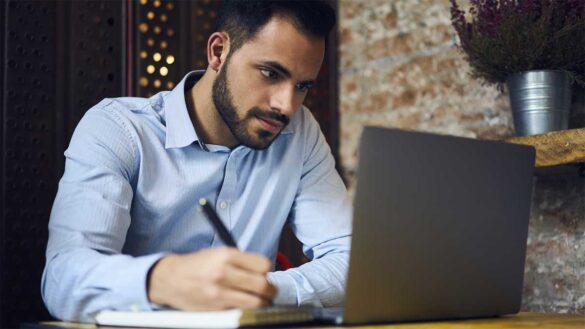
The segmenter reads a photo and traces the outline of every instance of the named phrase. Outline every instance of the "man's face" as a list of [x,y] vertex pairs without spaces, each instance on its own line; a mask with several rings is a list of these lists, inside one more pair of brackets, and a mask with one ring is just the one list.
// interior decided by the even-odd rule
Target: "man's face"
[[226,58],[213,84],[212,96],[215,107],[238,142],[255,149],[265,149],[272,143],[300,107],[306,96],[308,89],[316,78],[323,59],[324,51],[324,40],[305,35],[286,19],[275,16],[255,36]]

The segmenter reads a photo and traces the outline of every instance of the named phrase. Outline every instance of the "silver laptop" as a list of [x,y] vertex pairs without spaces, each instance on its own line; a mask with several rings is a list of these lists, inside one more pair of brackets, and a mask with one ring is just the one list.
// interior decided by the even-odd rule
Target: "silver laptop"
[[535,153],[532,147],[505,143],[390,129],[367,127],[362,134],[359,151],[359,163],[353,225],[352,246],[345,305],[336,322],[346,324],[488,317],[519,312],[521,302],[528,224],[533,182],[532,177]]

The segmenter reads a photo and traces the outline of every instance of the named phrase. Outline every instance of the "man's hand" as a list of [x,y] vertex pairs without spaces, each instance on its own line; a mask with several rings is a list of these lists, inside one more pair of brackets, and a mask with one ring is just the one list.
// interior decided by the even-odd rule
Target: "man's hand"
[[271,268],[271,262],[265,257],[249,253],[241,252],[234,248],[216,248],[183,255],[169,255],[159,260],[150,271],[148,282],[148,297],[151,302],[185,310],[214,310],[230,308],[254,308],[264,306],[276,295],[276,288],[266,280],[266,274]]

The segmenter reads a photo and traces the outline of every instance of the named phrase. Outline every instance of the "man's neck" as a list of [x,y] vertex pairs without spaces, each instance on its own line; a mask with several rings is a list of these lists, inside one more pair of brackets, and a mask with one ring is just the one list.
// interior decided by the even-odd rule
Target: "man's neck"
[[197,133],[199,139],[203,142],[207,144],[223,145],[232,148],[238,145],[237,141],[215,107],[212,97],[212,87],[216,73],[208,69],[192,89],[185,92],[185,98],[191,121]]

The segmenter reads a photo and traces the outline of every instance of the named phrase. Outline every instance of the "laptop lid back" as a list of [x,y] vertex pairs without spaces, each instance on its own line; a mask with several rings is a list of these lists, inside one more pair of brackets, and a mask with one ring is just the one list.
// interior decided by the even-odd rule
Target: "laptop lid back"
[[351,256],[343,321],[349,323],[403,321],[479,317],[515,313],[519,310],[521,302],[528,224],[532,190],[532,177],[535,153],[532,147],[497,142],[371,127],[366,127],[361,137],[357,188],[355,200]]

